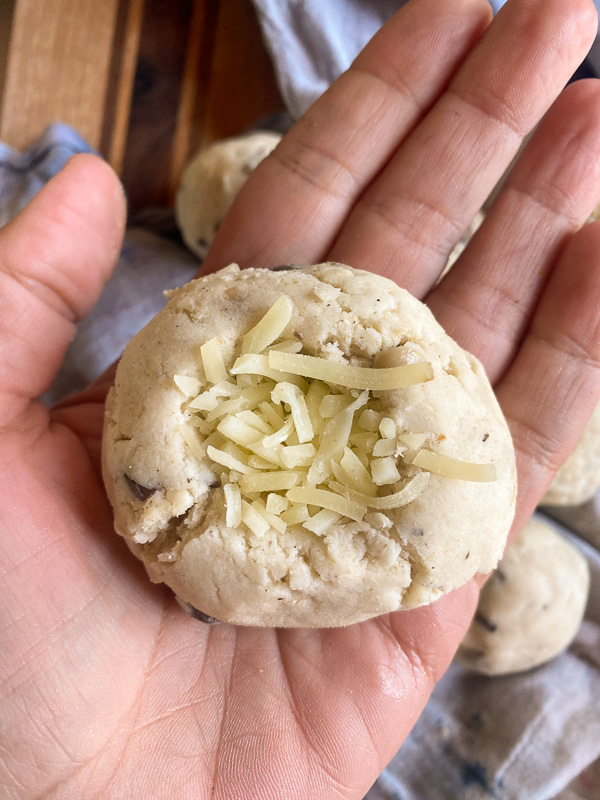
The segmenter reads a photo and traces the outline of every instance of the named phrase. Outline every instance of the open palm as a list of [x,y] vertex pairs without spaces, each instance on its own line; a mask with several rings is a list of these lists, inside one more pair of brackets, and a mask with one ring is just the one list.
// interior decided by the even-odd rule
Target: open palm
[[[0,794],[7,798],[360,798],[405,738],[463,635],[478,597],[475,582],[426,608],[393,614],[338,630],[280,630],[207,626],[186,616],[166,589],[152,585],[115,534],[100,476],[99,451],[107,378],[49,412],[35,399],[51,382],[73,333],[73,324],[94,304],[118,255],[125,207],[117,179],[99,159],[74,158],[23,213],[0,232],[0,756]],[[578,231],[600,195],[600,87],[585,81],[556,96],[591,44],[596,25],[592,0],[512,0],[490,27],[486,0],[415,0],[387,24],[350,69],[303,118],[252,177],[220,231],[205,267],[210,271],[237,260],[243,267],[336,260],[383,273],[426,300],[448,332],[483,361],[512,429],[517,450],[519,500],[515,531],[529,514],[579,434],[600,394],[600,232],[596,224]],[[448,277],[434,286],[452,247],[517,150],[521,140],[553,103],[480,231]]]

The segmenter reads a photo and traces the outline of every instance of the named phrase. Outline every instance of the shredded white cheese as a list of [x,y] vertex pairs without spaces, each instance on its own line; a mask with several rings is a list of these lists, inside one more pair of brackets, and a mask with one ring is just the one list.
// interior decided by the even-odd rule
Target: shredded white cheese
[[387,439],[378,439],[373,446],[372,451],[373,456],[379,458],[393,456],[396,450],[396,444],[394,439]]
[[234,457],[223,451],[211,446],[207,447],[207,454],[211,460],[230,469],[236,470],[242,474],[252,473],[254,470]]
[[293,471],[277,471],[273,472],[263,472],[243,475],[240,481],[240,487],[245,494],[259,493],[264,492],[275,492],[289,489],[296,485],[303,477],[301,473]]
[[266,510],[271,513],[280,516],[282,512],[286,511],[289,505],[289,501],[284,497],[274,492],[272,492],[267,495],[266,506]]
[[308,477],[308,482],[316,485],[322,482],[330,472],[330,461],[338,461],[342,456],[349,439],[355,412],[368,402],[368,392],[364,390],[359,397],[347,406],[327,423],[322,433],[318,452],[309,470]]
[[[203,389],[200,377],[175,375],[172,380],[185,397],[181,405],[187,421],[179,429],[188,449],[198,460],[209,460],[224,490],[227,527],[243,525],[255,536],[263,536],[270,530],[283,533],[289,525],[302,525],[308,532],[321,537],[333,525],[362,520],[367,512],[376,513],[401,507],[415,500],[427,488],[431,472],[469,480],[495,480],[494,466],[472,464],[420,449],[430,434],[398,431],[395,421],[382,410],[383,400],[372,396],[371,391],[384,392],[432,380],[434,371],[429,363],[406,363],[407,354],[398,348],[388,351],[376,360],[376,368],[358,367],[300,353],[303,345],[297,338],[283,338],[295,312],[291,300],[283,294],[244,337],[231,370],[226,368],[219,338],[211,339],[200,348],[203,370],[209,387]],[[399,490],[403,479],[401,468],[408,461],[422,470]],[[318,295],[324,300],[340,290],[324,287]]]
[[279,429],[265,437],[262,442],[264,447],[274,447],[286,441],[290,436],[294,430],[293,421],[290,419],[281,425]]
[[244,337],[242,344],[242,354],[249,353],[260,353],[280,336],[291,320],[294,308],[291,300],[287,295],[282,295],[256,325]]
[[292,417],[298,438],[299,443],[303,443],[310,442],[314,437],[314,432],[308,411],[304,395],[296,385],[284,381],[276,385],[271,394],[273,402],[278,403],[284,402],[290,406]]
[[182,393],[189,397],[198,395],[200,387],[200,382],[198,378],[176,374],[173,379],[176,386]]
[[359,426],[366,431],[377,432],[379,429],[380,422],[382,418],[382,414],[372,409],[365,409],[359,417],[358,422]]
[[398,435],[398,441],[402,444],[411,449],[416,450],[423,445],[427,438],[427,434],[423,433],[410,433],[404,432]]
[[360,451],[368,453],[372,452],[377,441],[379,441],[377,434],[373,432],[362,432],[353,434],[349,438],[350,443],[358,448]]
[[207,436],[211,433],[213,429],[211,425],[207,422],[197,415],[193,415],[189,421],[191,426],[197,429],[199,433],[203,434]]
[[343,515],[327,509],[323,509],[302,523],[304,528],[318,535],[324,535],[331,525],[339,521]]
[[213,338],[201,346],[200,351],[205,374],[207,381],[213,384],[217,384],[222,381],[226,381],[228,377],[225,367],[222,354],[220,342],[217,338]]
[[207,415],[206,420],[210,422],[230,414],[234,414],[242,410],[249,409],[252,403],[247,398],[240,395],[230,400],[217,402],[215,406],[211,409]]
[[450,478],[476,482],[491,482],[497,480],[495,465],[491,463],[481,464],[467,462],[427,450],[420,450],[412,460],[412,464],[434,473]]
[[305,504],[294,504],[294,506],[288,510],[285,511],[280,514],[281,518],[289,525],[301,524],[310,517],[307,505]]
[[287,528],[287,523],[277,516],[269,512],[266,508],[265,504],[259,499],[252,501],[252,508],[256,510],[261,516],[268,523],[269,527],[283,534]]
[[275,350],[283,352],[296,353],[300,352],[302,348],[302,343],[297,339],[287,339],[269,346],[268,350]]
[[248,449],[257,456],[269,463],[278,467],[284,467],[281,456],[282,446],[280,445],[273,447],[265,447],[263,442],[259,442],[249,445]]
[[292,502],[316,506],[320,508],[325,508],[340,514],[356,521],[361,521],[367,511],[367,507],[329,491],[315,488],[305,487],[294,487],[287,492],[287,498]]
[[379,429],[381,436],[385,439],[395,439],[396,435],[396,426],[395,421],[388,417],[381,418],[379,425]]
[[351,397],[345,394],[331,394],[324,397],[319,407],[319,414],[324,419],[328,419],[334,416],[344,409],[349,404]]
[[299,445],[282,447],[281,452],[281,459],[283,463],[288,469],[292,469],[296,467],[307,467],[311,466],[316,452],[314,447],[311,443]]
[[388,485],[399,481],[401,476],[398,470],[394,459],[389,456],[384,458],[376,458],[372,459],[370,465],[373,482],[378,486]]
[[209,391],[207,391],[196,396],[190,403],[188,407],[192,410],[212,411],[214,409],[219,405],[219,401],[217,397]]
[[178,429],[181,435],[191,452],[198,460],[202,461],[206,455],[206,451],[201,443],[195,430],[187,425],[183,425]]
[[336,299],[341,292],[341,289],[327,284],[321,283],[315,287],[314,292],[315,296],[325,303],[329,303]]
[[260,537],[267,533],[271,526],[264,516],[259,513],[256,509],[246,501],[242,499],[241,504],[241,520],[255,535]]
[[268,434],[272,433],[272,428],[265,419],[255,412],[250,410],[247,410],[236,413],[238,419],[250,426],[255,428],[264,434]]
[[372,497],[363,495],[335,482],[330,482],[330,487],[334,490],[338,492],[360,504],[363,504],[373,509],[383,511],[401,507],[415,500],[425,489],[429,483],[430,477],[427,472],[423,472],[416,475],[404,488],[397,492],[383,497]]
[[242,421],[238,416],[224,416],[217,426],[217,431],[230,440],[242,447],[246,447],[263,438],[263,434],[258,430]]
[[234,528],[238,527],[242,521],[241,514],[241,492],[238,485],[231,483],[224,486],[225,503],[226,509],[226,523],[227,527]]
[[272,351],[268,355],[269,367],[273,370],[278,370],[307,378],[317,379],[349,388],[375,390],[389,390],[408,387],[434,379],[431,364],[424,362],[396,367],[380,369],[353,366],[302,354],[291,354]]
[[248,466],[258,470],[272,470],[274,465],[273,463],[266,460],[255,454],[248,455]]
[[346,479],[341,482],[367,495],[375,495],[377,491],[377,487],[359,457],[347,446],[344,450],[344,454],[340,462],[340,467],[344,474]]

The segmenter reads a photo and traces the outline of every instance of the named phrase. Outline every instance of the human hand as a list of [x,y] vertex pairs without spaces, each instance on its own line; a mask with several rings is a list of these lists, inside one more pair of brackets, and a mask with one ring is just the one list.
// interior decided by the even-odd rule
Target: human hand
[[[6,798],[122,797],[305,798],[360,798],[406,737],[467,627],[478,597],[475,582],[429,606],[334,630],[277,630],[204,626],[183,613],[165,588],[152,585],[115,535],[99,472],[99,450],[106,380],[48,412],[35,399],[53,379],[78,319],[91,308],[116,258],[123,226],[123,200],[116,178],[100,161],[78,156],[0,236],[0,539],[3,648],[0,652],[0,786]],[[217,237],[205,268],[211,270],[236,260],[244,267],[334,259],[382,272],[427,301],[450,334],[484,362],[515,436],[520,487],[516,530],[527,517],[582,428],[599,395],[600,230],[593,224],[577,232],[600,194],[600,90],[594,81],[568,87],[547,115],[478,235],[448,277],[432,288],[450,249],[518,148],[521,137],[538,121],[587,51],[595,30],[595,12],[590,0],[511,0],[477,47],[490,13],[484,0],[417,0],[398,14],[250,180]]]

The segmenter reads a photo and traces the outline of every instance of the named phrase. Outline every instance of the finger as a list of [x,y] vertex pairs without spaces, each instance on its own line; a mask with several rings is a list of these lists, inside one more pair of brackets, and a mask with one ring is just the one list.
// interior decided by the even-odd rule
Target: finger
[[594,38],[598,18],[592,0],[509,0],[429,114],[401,147],[384,172],[363,195],[328,255],[330,259],[373,270],[392,278],[418,296],[423,296],[440,273],[450,252],[518,150],[522,140],[550,106],[589,49]]
[[495,382],[512,359],[523,336],[535,304],[552,267],[569,237],[585,222],[600,196],[600,81],[581,81],[568,87],[545,118],[525,150],[483,225],[452,270],[427,298],[428,304],[446,331],[466,349],[481,360],[491,381]]
[[[322,630],[317,637],[314,631],[289,629],[278,631],[279,651],[296,723],[312,746],[308,755],[317,754],[317,762],[334,781],[347,789],[342,796],[361,797],[400,747],[421,713],[436,683],[447,668],[458,645],[465,634],[477,603],[477,586],[472,582],[425,607],[388,614],[348,628]],[[340,720],[344,720],[344,737],[340,741]],[[327,714],[323,714],[323,698],[327,698],[328,706]],[[354,757],[359,746],[362,758]],[[335,687],[330,681],[335,675]]]
[[352,65],[306,113],[250,178],[220,229],[204,265],[204,272],[211,272],[235,261],[242,266],[266,267],[282,263],[307,263],[321,260],[353,204],[365,187],[382,168],[395,149],[435,100],[490,20],[490,7],[484,0],[418,0],[404,7],[379,32]]
[[521,349],[504,377],[496,387],[497,397],[510,426],[516,450],[519,492],[517,517],[512,531],[520,529],[544,494],[556,470],[572,450],[600,397],[600,223],[593,223],[584,227],[571,239],[551,276],[528,330]]
[[23,212],[0,231],[0,412],[5,422],[23,409],[29,400],[38,396],[48,387],[59,367],[67,347],[73,336],[75,323],[92,308],[111,272],[119,252],[124,225],[125,205],[122,188],[114,172],[98,158],[81,154],[71,159],[63,170],[40,192]]
[[111,366],[86,388],[79,393],[70,395],[62,399],[52,408],[51,417],[52,421],[64,425],[74,432],[87,450],[92,464],[99,465],[101,460],[102,438],[104,422],[106,397],[110,388],[114,384],[118,362],[114,362]]

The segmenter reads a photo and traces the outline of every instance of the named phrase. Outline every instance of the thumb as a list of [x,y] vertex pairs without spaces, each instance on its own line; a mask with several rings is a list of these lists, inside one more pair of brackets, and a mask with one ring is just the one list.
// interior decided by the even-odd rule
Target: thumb
[[121,184],[112,169],[98,157],[79,155],[72,158],[20,214],[0,230],[0,424],[6,424],[22,412],[29,402],[48,388],[59,368],[67,348],[74,335],[76,323],[92,309],[112,271],[120,250],[125,220],[125,201]]

